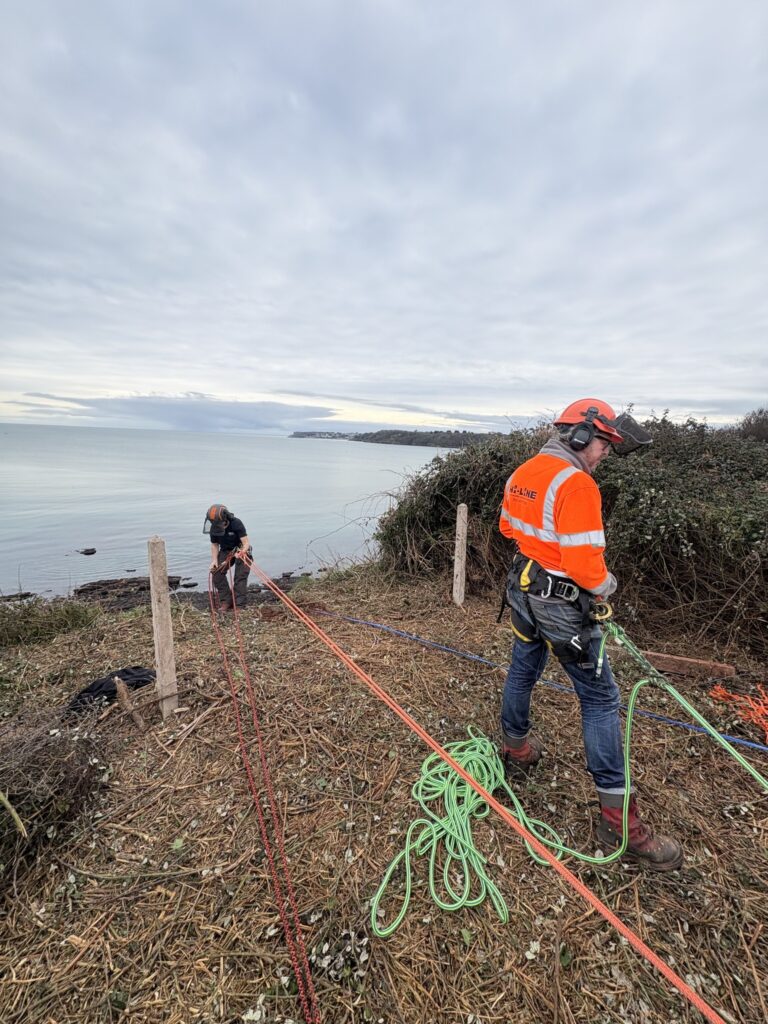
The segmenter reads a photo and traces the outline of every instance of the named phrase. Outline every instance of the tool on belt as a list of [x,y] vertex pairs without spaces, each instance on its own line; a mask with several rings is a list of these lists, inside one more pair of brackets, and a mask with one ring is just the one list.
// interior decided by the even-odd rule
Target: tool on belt
[[[591,642],[595,635],[595,625],[606,621],[612,617],[612,608],[608,603],[579,587],[573,580],[553,575],[535,561],[519,553],[514,558],[507,578],[497,622],[501,621],[505,608],[510,607],[513,634],[521,641],[527,644],[542,637],[554,655],[564,664],[577,662],[581,668],[598,673],[602,670],[602,656],[596,664],[591,657]],[[580,630],[569,637],[547,636],[541,631],[529,601],[530,596],[545,598],[557,598],[572,604],[580,614]],[[513,592],[521,594],[528,615],[527,619],[519,613],[510,599]]]

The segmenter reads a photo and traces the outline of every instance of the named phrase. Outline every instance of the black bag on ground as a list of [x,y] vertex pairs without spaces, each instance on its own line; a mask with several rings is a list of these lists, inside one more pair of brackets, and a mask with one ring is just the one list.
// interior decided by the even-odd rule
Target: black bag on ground
[[117,670],[104,677],[97,679],[75,695],[65,709],[65,715],[81,713],[96,702],[102,699],[106,704],[116,700],[116,693],[115,676],[123,681],[129,689],[137,689],[155,682],[156,674],[154,670],[138,666],[132,666]]

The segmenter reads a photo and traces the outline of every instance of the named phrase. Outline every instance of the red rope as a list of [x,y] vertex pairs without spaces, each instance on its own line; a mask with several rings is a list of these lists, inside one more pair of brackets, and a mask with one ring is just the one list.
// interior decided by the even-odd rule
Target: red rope
[[[216,605],[211,577],[209,575],[209,600],[212,622],[219,644],[229,685],[242,759],[259,824],[259,829],[269,868],[278,911],[298,989],[299,998],[306,1024],[321,1024],[321,1017],[306,949],[303,938],[297,900],[291,879],[284,842],[284,837],[265,749],[253,687],[245,656],[244,644],[230,579],[230,587],[238,645],[238,660],[244,675],[247,697],[258,748],[261,776],[267,796],[273,833],[278,849],[277,859],[271,842],[245,737],[237,689],[234,682],[224,641],[216,614]],[[284,876],[284,889],[281,883],[277,860]],[[290,915],[286,904],[285,893],[287,893]]]
[[674,971],[631,929],[616,915],[533,834],[526,829],[513,815],[488,792],[425,731],[395,700],[298,606],[244,552],[237,554],[282,602],[356,675],[444,761],[472,787],[490,807],[526,841],[574,889],[597,911],[712,1024],[725,1024],[722,1017]]

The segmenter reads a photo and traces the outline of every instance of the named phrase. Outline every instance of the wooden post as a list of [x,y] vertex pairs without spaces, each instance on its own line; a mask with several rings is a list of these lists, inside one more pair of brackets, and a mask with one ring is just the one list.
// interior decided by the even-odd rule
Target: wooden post
[[150,583],[156,669],[156,689],[160,702],[161,713],[164,720],[175,711],[178,705],[177,686],[169,594],[166,553],[163,539],[156,535],[148,541]]
[[142,733],[146,731],[146,725],[139,711],[133,707],[132,701],[126,683],[117,676],[113,676],[113,681],[115,682],[117,699],[119,705],[124,712],[130,715],[138,729]]
[[467,527],[468,509],[466,504],[460,503],[457,509],[456,531],[454,563],[453,601],[457,606],[462,607],[464,602],[465,594],[466,561]]

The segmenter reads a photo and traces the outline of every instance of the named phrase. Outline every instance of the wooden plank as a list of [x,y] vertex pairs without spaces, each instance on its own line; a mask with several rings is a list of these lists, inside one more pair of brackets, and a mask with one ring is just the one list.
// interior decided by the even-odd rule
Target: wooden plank
[[457,606],[462,607],[464,603],[465,595],[466,567],[467,526],[468,516],[468,506],[462,502],[457,509],[457,514],[454,563],[453,601]]
[[173,713],[178,705],[176,674],[165,545],[162,538],[155,536],[148,541],[150,585],[156,668],[156,689],[160,702],[160,707],[163,720]]
[[671,672],[694,676],[731,677],[736,675],[736,668],[731,665],[710,661],[671,655],[659,652],[643,651],[642,653],[654,667],[663,672]]

